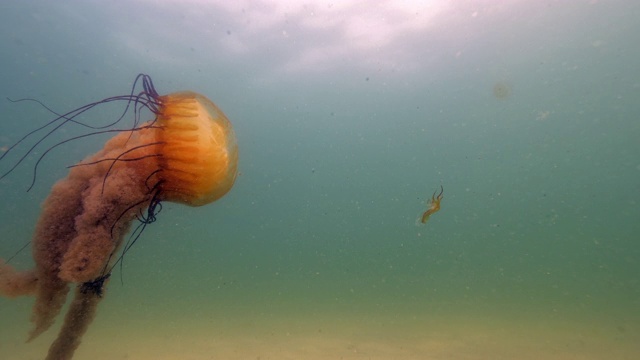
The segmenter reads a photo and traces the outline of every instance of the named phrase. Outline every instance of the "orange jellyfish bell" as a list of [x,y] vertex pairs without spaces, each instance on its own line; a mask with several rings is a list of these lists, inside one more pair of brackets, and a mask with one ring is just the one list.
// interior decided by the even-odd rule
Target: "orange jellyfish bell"
[[192,206],[201,206],[217,200],[229,191],[233,185],[237,175],[238,148],[234,131],[228,119],[216,105],[205,97],[197,93],[185,91],[159,97],[160,103],[156,123],[158,127],[157,138],[159,144],[159,166],[161,170],[158,175],[160,182],[159,187],[163,200],[181,203]]

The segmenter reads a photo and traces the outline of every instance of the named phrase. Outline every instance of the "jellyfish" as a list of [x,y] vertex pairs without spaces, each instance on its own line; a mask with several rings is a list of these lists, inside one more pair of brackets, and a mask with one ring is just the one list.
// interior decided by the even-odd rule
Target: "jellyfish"
[[[103,297],[113,268],[137,239],[144,227],[154,221],[165,200],[192,206],[201,206],[219,199],[231,189],[236,179],[238,152],[236,138],[230,122],[220,109],[203,95],[188,91],[159,96],[148,75],[139,74],[130,94],[108,98],[61,115],[45,126],[25,136],[19,143],[39,131],[47,132],[27,153],[31,153],[46,136],[69,124],[85,126],[94,130],[86,134],[62,141],[45,151],[34,167],[34,182],[37,165],[49,151],[77,139],[97,134],[114,133],[101,150],[71,167],[67,176],[55,184],[45,201],[31,241],[35,269],[20,271],[0,259],[0,295],[11,297],[35,295],[31,320],[33,325],[28,342],[51,327],[66,301],[71,288],[75,286],[73,297],[58,336],[49,349],[47,360],[71,359],[85,332],[95,316],[98,303]],[[125,129],[114,129],[124,115],[107,127],[92,127],[77,120],[79,115],[101,104],[115,101],[126,101],[125,113],[133,108],[134,125]],[[148,108],[156,117],[150,121],[139,124],[140,111]],[[15,144],[6,150],[0,159],[17,148]],[[141,223],[127,236],[136,218]],[[25,154],[2,178],[12,171],[26,156]],[[144,89],[135,94],[139,82]]]
[[436,196],[437,189],[433,194],[432,197],[429,201],[428,199],[427,205],[429,205],[429,208],[422,214],[421,219],[421,223],[424,224],[428,221],[431,215],[439,211],[440,209],[440,204],[443,197],[443,188],[441,184],[441,189],[440,193]]
[[507,83],[503,81],[501,81],[494,84],[492,90],[494,97],[500,100],[505,100],[510,97],[511,93],[511,86]]

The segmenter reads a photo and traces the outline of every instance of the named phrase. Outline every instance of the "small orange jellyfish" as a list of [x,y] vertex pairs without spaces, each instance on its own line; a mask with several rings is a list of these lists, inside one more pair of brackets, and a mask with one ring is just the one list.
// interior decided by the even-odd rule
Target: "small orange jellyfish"
[[440,210],[440,203],[443,197],[443,188],[441,185],[441,192],[436,196],[437,191],[433,193],[432,197],[429,201],[428,199],[427,205],[429,205],[429,208],[422,214],[421,219],[421,223],[424,224],[428,221],[430,216],[436,212]]
[[[108,98],[61,115],[46,125],[28,134],[2,154],[0,161],[26,139],[40,131],[47,131],[0,179],[9,174],[50,134],[66,125],[79,125],[94,129],[91,133],[65,140],[44,151],[34,167],[34,182],[38,163],[54,148],[79,138],[113,132],[118,133],[104,144],[103,149],[72,166],[67,177],[56,183],[45,201],[31,242],[35,269],[20,272],[0,259],[0,294],[9,297],[33,294],[36,298],[32,314],[33,328],[28,337],[32,340],[51,326],[66,300],[71,284],[77,285],[62,327],[46,358],[50,360],[71,359],[84,333],[94,317],[112,270],[137,239],[144,227],[154,221],[163,200],[194,206],[205,205],[221,197],[231,189],[237,176],[238,147],[231,123],[216,105],[200,94],[186,91],[161,96],[157,93],[149,75],[139,74],[130,94]],[[98,105],[114,101],[126,101],[125,113],[133,108],[134,122],[132,127],[125,129],[112,129],[125,115],[107,127],[92,127],[77,120],[77,116]],[[118,257],[125,236],[136,218],[141,222]],[[142,124],[138,123],[140,111],[145,108],[154,113],[155,119]],[[143,89],[137,94],[136,89],[141,82]]]

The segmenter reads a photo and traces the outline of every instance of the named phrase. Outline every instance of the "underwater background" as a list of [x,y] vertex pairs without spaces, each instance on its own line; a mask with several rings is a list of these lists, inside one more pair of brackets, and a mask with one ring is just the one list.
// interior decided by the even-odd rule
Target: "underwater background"
[[[110,96],[128,94],[137,73],[150,74],[160,94],[190,89],[206,95],[224,111],[235,127],[240,151],[239,176],[231,193],[209,206],[194,208],[168,203],[116,269],[96,317],[74,358],[83,359],[640,359],[640,45],[640,2],[616,0],[520,1],[499,0],[363,1],[4,1],[0,3],[0,151],[4,152],[23,135],[52,119],[52,114],[34,102],[13,103],[6,99],[35,98],[60,113]],[[0,258],[8,259],[30,240],[42,203],[54,182],[67,174],[69,166],[101,148],[106,136],[73,142],[52,151],[38,168],[33,189],[34,164],[45,148],[74,135],[73,130],[57,132],[0,182]],[[56,327],[27,344],[32,298],[0,299],[0,359],[42,359],[57,332]],[[425,225],[418,222],[429,198],[443,185],[442,208]],[[105,105],[84,118],[104,125],[118,116],[122,107]],[[10,261],[21,270],[33,266],[28,246]],[[8,172],[27,148],[0,161],[1,174]]]

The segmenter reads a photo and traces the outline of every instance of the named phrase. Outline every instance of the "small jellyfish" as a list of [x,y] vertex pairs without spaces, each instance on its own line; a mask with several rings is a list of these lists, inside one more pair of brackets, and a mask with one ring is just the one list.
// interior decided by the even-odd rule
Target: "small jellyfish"
[[427,205],[429,205],[429,208],[422,214],[421,219],[421,223],[424,224],[428,221],[430,216],[436,212],[440,210],[440,203],[443,197],[443,188],[441,185],[441,192],[436,196],[437,189],[433,194],[432,197],[429,201],[428,199]]

